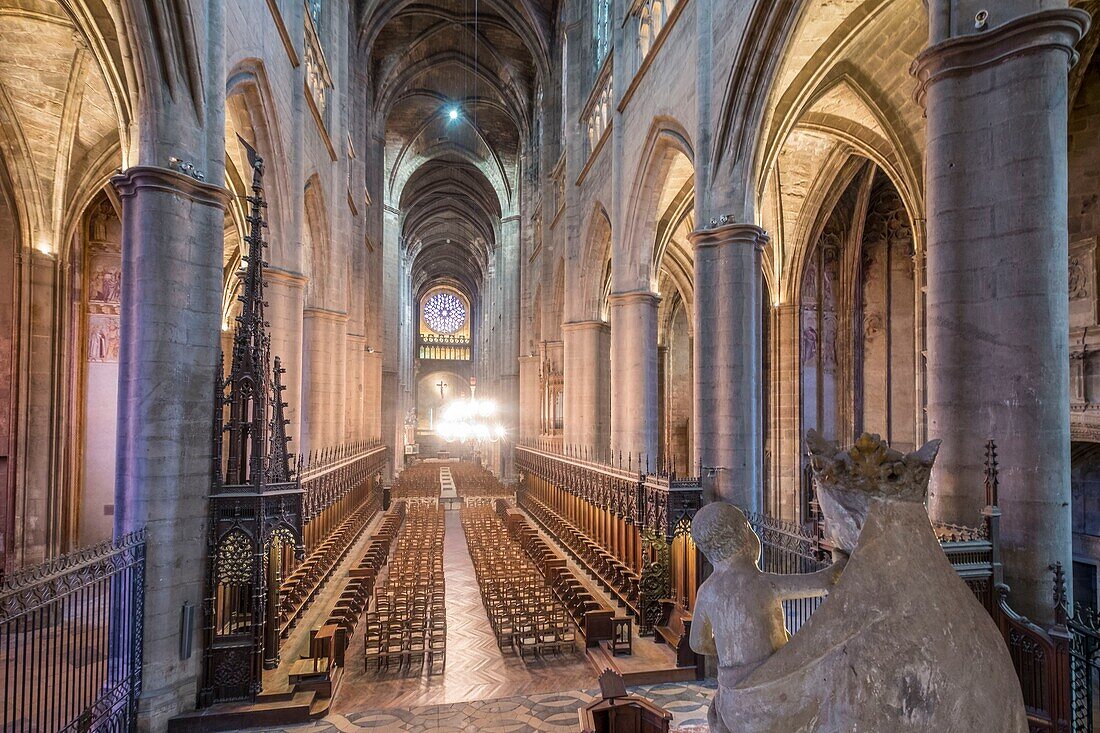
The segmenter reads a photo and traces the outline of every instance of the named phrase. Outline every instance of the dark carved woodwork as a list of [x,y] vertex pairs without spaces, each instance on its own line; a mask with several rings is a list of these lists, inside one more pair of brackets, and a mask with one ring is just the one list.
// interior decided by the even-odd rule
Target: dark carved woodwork
[[667,475],[646,474],[607,464],[552,453],[544,449],[518,445],[515,452],[517,469],[534,476],[596,507],[630,523],[662,536],[669,542],[688,525],[702,504],[702,486],[699,478],[678,478]]
[[641,574],[639,609],[640,613],[639,628],[639,635],[648,636],[655,633],[655,629],[661,622],[664,610],[662,600],[668,598],[671,592],[670,548],[663,535],[645,531],[642,534],[643,557],[647,558]]
[[246,268],[239,297],[241,312],[236,320],[229,376],[216,375],[213,434],[214,456],[212,488],[209,500],[210,518],[202,685],[198,701],[200,706],[231,700],[253,699],[262,689],[262,670],[274,668],[279,662],[278,594],[281,576],[290,560],[287,550],[292,547],[295,556],[302,558],[303,492],[299,475],[295,477],[288,447],[281,375],[285,372],[276,356],[272,366],[263,299],[264,235],[263,160],[244,140],[253,174],[249,204]]

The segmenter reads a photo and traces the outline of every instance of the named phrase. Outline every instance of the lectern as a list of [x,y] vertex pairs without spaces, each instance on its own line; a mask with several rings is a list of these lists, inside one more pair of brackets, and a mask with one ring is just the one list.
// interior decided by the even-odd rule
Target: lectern
[[639,696],[628,694],[622,676],[608,668],[599,677],[602,699],[580,709],[579,714],[582,733],[669,733],[672,718],[671,714],[648,700]]

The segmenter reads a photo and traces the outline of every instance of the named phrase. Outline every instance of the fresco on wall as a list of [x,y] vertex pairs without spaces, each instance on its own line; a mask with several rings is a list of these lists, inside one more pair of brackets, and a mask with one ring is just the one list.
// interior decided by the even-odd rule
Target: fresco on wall
[[89,316],[88,341],[88,362],[106,362],[117,363],[119,359],[119,321],[117,315],[101,314],[93,314]]

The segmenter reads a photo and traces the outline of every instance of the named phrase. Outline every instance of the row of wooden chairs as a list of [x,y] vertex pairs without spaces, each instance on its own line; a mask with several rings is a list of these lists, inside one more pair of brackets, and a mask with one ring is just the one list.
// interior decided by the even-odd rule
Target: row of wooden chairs
[[[504,521],[510,534],[542,574],[551,589],[582,633],[586,636],[594,631],[601,637],[607,633],[606,621],[613,613],[595,597],[568,566],[564,558],[549,546],[540,533],[530,524],[522,513],[509,509],[503,501],[497,500],[495,508]],[[599,619],[593,628],[592,619]]]
[[290,574],[280,585],[280,599],[279,620],[281,637],[286,638],[326,584],[377,511],[377,504],[368,498],[355,510],[300,564]]
[[447,464],[433,463],[420,463],[407,467],[394,482],[392,488],[392,495],[395,499],[408,498],[439,498],[441,491],[439,472],[440,467]]
[[514,493],[513,489],[505,486],[489,471],[479,464],[470,462],[457,462],[448,464],[455,482],[458,495],[463,498],[476,497],[511,497]]
[[[390,549],[405,516],[405,505],[398,501],[384,516],[379,527],[372,536],[358,563],[349,569],[348,578],[338,598],[321,627],[335,626],[344,630],[343,638],[350,640],[360,619],[369,606],[373,596],[375,583],[387,561]],[[340,649],[341,665],[343,656]]]
[[484,605],[499,647],[518,652],[522,659],[528,654],[541,655],[575,650],[576,632],[570,617],[547,585],[541,574],[510,535],[496,512],[489,506],[463,508],[461,518]]
[[364,623],[364,669],[373,669],[380,674],[395,672],[421,674],[426,666],[429,674],[442,673],[446,658],[446,634],[445,585],[443,572],[444,514],[437,506],[416,504],[406,507],[404,521],[394,543],[385,577],[375,588],[373,606],[366,615]]
[[586,567],[600,584],[622,604],[636,611],[640,592],[640,579],[638,575],[582,531],[529,493],[525,492],[521,500],[522,505],[582,566]]

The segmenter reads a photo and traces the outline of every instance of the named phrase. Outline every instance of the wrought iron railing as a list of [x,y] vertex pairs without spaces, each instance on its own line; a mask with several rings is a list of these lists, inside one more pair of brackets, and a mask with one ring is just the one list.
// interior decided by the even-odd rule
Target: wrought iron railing
[[470,338],[466,336],[431,334],[421,334],[419,338],[418,350],[419,360],[470,361],[472,355]]
[[670,542],[676,533],[678,525],[689,521],[701,504],[701,485],[698,479],[687,478],[679,479],[665,475],[646,474],[636,467],[632,455],[623,466],[582,457],[556,453],[549,443],[516,446],[515,452],[517,469],[535,476],[599,508],[638,525]]
[[[821,559],[821,551],[812,532],[801,525],[750,512],[746,515],[750,524],[761,540],[760,568],[765,572],[780,574],[795,574],[816,572],[827,567],[829,563]],[[783,600],[785,620],[790,633],[796,633],[822,602],[824,597]]]
[[[1086,605],[1074,604],[1072,616],[1062,612],[1057,620],[1061,623],[1046,635],[1051,641],[1050,648],[1057,650],[1061,648],[1068,650],[1070,672],[1067,682],[1070,688],[1068,712],[1072,722],[1072,731],[1090,733],[1095,730],[1098,685],[1100,687],[1100,612]],[[1063,643],[1064,637],[1056,632],[1067,631],[1068,643]],[[1063,667],[1059,664],[1055,669],[1055,676]],[[1052,701],[1054,706],[1060,703],[1056,698]]]
[[0,587],[0,730],[12,733],[136,730],[136,708],[141,684],[145,557],[145,533],[138,532],[57,558],[42,565],[8,576]]

